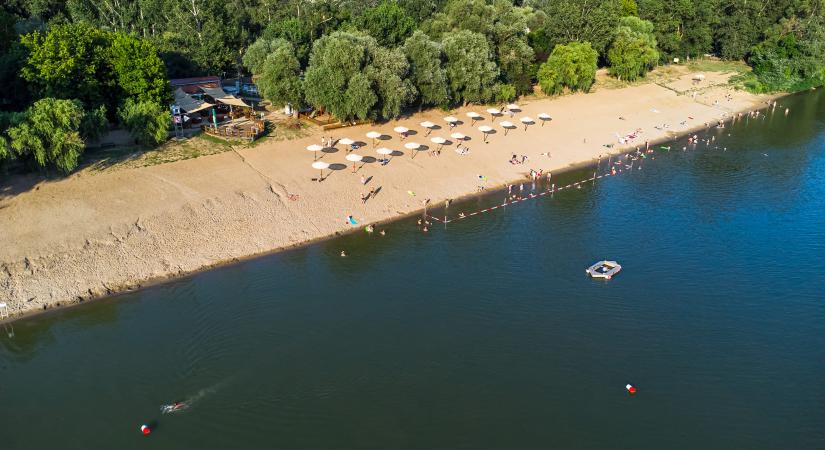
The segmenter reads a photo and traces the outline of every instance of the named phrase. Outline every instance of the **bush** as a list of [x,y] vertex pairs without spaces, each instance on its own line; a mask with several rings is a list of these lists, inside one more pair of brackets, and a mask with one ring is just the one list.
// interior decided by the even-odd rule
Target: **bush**
[[595,80],[595,75],[597,68],[598,52],[587,42],[573,42],[567,45],[556,45],[547,61],[540,66],[537,77],[540,86],[543,92],[550,95],[562,93],[566,87],[574,92],[578,90],[588,92]]
[[44,98],[34,103],[22,116],[17,118],[18,124],[8,129],[7,133],[10,141],[8,145],[18,157],[31,160],[38,166],[42,168],[53,166],[65,174],[72,171],[76,166],[85,146],[80,130],[85,114],[81,103],[77,100],[61,100],[53,98]]
[[616,35],[607,53],[610,65],[609,70],[610,74],[624,80],[632,81],[644,76],[646,72],[652,68],[659,58],[656,41],[654,36],[652,23],[632,16],[622,18],[616,31]]
[[129,99],[124,104],[118,111],[119,118],[126,129],[128,130],[138,143],[148,146],[153,146],[164,142],[168,136],[168,131],[171,121],[171,117],[169,111],[162,106],[155,103],[144,101],[136,101]]

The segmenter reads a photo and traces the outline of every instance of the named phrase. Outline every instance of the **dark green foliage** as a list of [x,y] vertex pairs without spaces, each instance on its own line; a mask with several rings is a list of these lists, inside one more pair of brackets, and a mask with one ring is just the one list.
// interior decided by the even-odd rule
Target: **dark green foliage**
[[101,105],[98,108],[86,111],[80,124],[80,135],[86,140],[98,140],[108,128],[107,112],[105,106]]
[[427,35],[420,31],[416,31],[404,44],[403,50],[410,64],[410,79],[418,92],[421,105],[446,105],[449,101],[447,78],[443,65],[444,56],[441,44],[430,39]]
[[443,38],[444,51],[446,58],[446,72],[452,97],[455,102],[485,102],[490,100],[493,95],[492,89],[500,72],[492,58],[493,56],[486,39],[482,34],[465,30],[448,33]]
[[632,16],[628,16],[620,19],[614,40],[611,44],[607,54],[610,65],[609,72],[620,79],[631,81],[643,76],[658,61],[659,57],[653,32],[653,23]]
[[806,20],[793,19],[785,20],[769,30],[764,41],[753,47],[748,62],[753,68],[754,79],[749,80],[748,87],[752,90],[760,92],[787,91],[795,91],[825,85],[825,21],[820,15]]
[[312,45],[312,40],[313,30],[308,23],[296,18],[288,18],[271,22],[264,31],[261,38],[270,40],[278,38],[284,39],[290,43],[295,50],[295,53],[302,66],[307,64]]
[[164,65],[154,45],[149,41],[121,33],[116,33],[112,35],[108,58],[109,63],[113,71],[113,82],[123,93],[116,96],[120,98],[132,98],[164,105],[171,101],[171,95]]
[[49,97],[80,100],[91,109],[104,104],[113,113],[124,98],[133,98],[165,104],[170,100],[170,91],[163,63],[152,43],[121,33],[109,33],[82,23],[54,26],[46,34],[36,32],[20,37],[28,52],[28,59],[21,72],[24,79],[30,83],[37,97]]
[[118,111],[118,115],[121,122],[127,130],[129,130],[137,143],[147,146],[154,146],[163,142],[168,138],[168,130],[171,123],[171,117],[168,109],[156,103],[148,101],[137,101],[129,98]]
[[108,60],[109,34],[88,24],[80,23],[51,27],[47,33],[35,32],[21,37],[22,42],[28,51],[28,60],[22,71],[22,77],[30,84],[37,98],[48,97],[67,99],[79,99],[88,105],[95,107],[102,104],[112,104],[113,75]]
[[305,98],[309,104],[328,111],[338,118],[344,120],[355,118],[391,118],[399,115],[403,106],[411,102],[415,97],[415,90],[407,76],[409,65],[403,53],[397,49],[391,50],[383,48],[370,36],[354,33],[336,32],[315,41],[304,79]]
[[587,92],[595,81],[595,75],[597,68],[598,54],[588,42],[574,42],[567,45],[557,45],[546,62],[542,64],[538,72],[538,81],[542,91],[548,94],[560,94],[566,89],[573,91],[582,91]]
[[394,2],[384,0],[378,5],[372,8],[367,9],[363,14],[356,17],[353,21],[351,26],[355,30],[365,32],[375,38],[380,45],[394,47],[402,44],[406,38],[410,36],[415,29],[415,22],[406,12],[403,8]]
[[605,0],[601,1],[581,0],[531,0],[527,4],[546,13],[546,22],[541,30],[536,30],[537,35],[534,40],[538,46],[535,51],[540,54],[548,55],[557,44],[566,44],[570,42],[590,42],[592,47],[602,55],[613,38],[618,20],[622,15],[622,0]]
[[260,93],[274,104],[279,105],[291,104],[296,107],[300,107],[303,103],[303,88],[300,76],[300,64],[294,53],[292,45],[284,39],[276,39],[270,42],[270,52],[260,66],[260,72],[252,72],[258,74],[257,83]]

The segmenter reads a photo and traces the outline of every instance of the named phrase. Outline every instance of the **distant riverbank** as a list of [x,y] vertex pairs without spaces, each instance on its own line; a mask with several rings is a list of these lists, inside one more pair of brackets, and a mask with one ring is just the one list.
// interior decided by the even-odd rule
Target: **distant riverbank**
[[[354,229],[345,219],[352,215],[360,225],[391,220],[420,211],[426,198],[434,204],[504,184],[525,179],[530,170],[560,171],[598,158],[674,138],[745,111],[764,107],[771,98],[734,90],[724,85],[726,74],[708,74],[704,85],[695,86],[688,73],[667,85],[649,84],[550,99],[527,99],[518,112],[491,120],[485,106],[469,107],[450,113],[463,122],[451,130],[443,119],[446,113],[430,111],[386,124],[339,129],[325,135],[335,138],[349,137],[367,144],[356,152],[370,159],[353,175],[344,145],[318,154],[322,161],[332,164],[323,182],[312,181],[320,172],[310,167],[314,156],[304,148],[321,142],[322,134],[291,141],[274,142],[195,159],[147,167],[98,172],[84,171],[60,181],[45,182],[0,199],[0,266],[0,294],[16,317],[97,298],[228,262],[312,242]],[[468,153],[457,154],[454,145],[445,145],[439,157],[427,153],[438,146],[429,140],[436,135],[450,140],[453,132],[466,134]],[[388,165],[381,166],[366,132],[373,130],[383,133],[387,139],[377,144],[397,151]],[[419,123],[427,119],[442,127],[427,135]],[[414,131],[403,142],[392,128],[401,125]],[[413,156],[405,146],[412,141],[427,146]],[[478,112],[483,118],[471,126],[468,111]],[[484,140],[480,125],[490,126],[496,130]],[[500,123],[506,120],[517,126],[505,132]],[[526,116],[536,121],[525,128],[519,120]],[[538,114],[548,113],[553,119],[542,124]],[[509,164],[513,154],[524,164]],[[360,195],[374,192],[364,203]]]

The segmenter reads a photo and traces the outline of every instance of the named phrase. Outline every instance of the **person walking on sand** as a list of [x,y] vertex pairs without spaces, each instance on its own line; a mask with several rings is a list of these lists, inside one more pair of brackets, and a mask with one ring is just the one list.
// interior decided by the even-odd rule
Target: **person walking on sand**
[[360,195],[362,203],[363,204],[365,204],[367,200],[367,195],[362,192]]

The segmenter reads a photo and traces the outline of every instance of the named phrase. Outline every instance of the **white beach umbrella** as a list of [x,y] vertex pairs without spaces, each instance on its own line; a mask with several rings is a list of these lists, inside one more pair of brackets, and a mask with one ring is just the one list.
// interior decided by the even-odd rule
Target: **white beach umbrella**
[[441,137],[435,137],[431,138],[431,141],[439,146],[438,148],[439,152],[443,146],[447,141],[445,138]]
[[525,117],[520,118],[520,120],[525,126],[525,131],[527,128],[527,126],[534,123],[534,121],[532,118],[528,117],[525,116]]
[[396,133],[397,133],[401,134],[409,132],[409,129],[405,127],[402,126],[398,126],[393,129]]
[[355,173],[356,172],[355,163],[360,162],[363,160],[363,156],[354,153],[350,153],[344,158],[349,161],[353,163],[353,173]]
[[475,121],[479,120],[482,118],[480,114],[476,112],[472,111],[466,113],[466,116],[470,118],[471,120],[471,126],[473,126]]
[[496,108],[489,108],[485,111],[491,115],[491,121],[494,121],[496,117],[501,115],[501,113],[500,109]]
[[338,143],[347,146],[346,151],[351,151],[351,147],[355,142],[355,141],[349,138],[345,137],[338,140]]
[[456,117],[452,116],[448,116],[444,118],[445,121],[451,124],[453,124],[456,122],[458,122],[458,120]]
[[382,147],[376,150],[377,153],[384,156],[385,158],[383,159],[388,159],[385,157],[394,154],[394,150],[388,148]]
[[509,111],[521,111],[521,109],[519,105],[515,104],[509,104],[508,103],[507,108]]
[[478,126],[478,130],[482,132],[484,135],[483,141],[486,143],[487,142],[487,138],[490,133],[494,131],[492,127],[484,125],[479,127]]
[[542,121],[542,126],[543,126],[545,122],[552,120],[551,116],[548,114],[543,112],[538,114],[538,118]]
[[329,164],[325,162],[321,161],[314,161],[311,166],[315,169],[320,170],[321,175],[319,179],[319,181],[323,181],[323,170],[328,168]]
[[427,132],[425,136],[429,135],[431,132],[436,126],[435,124],[429,121],[425,121],[420,123],[420,127],[421,126],[427,129]]
[[515,125],[511,122],[507,121],[503,121],[500,123],[504,130],[505,130],[504,135],[506,136],[509,129],[514,128],[515,128]]
[[464,140],[466,136],[464,134],[457,132],[451,134],[451,137],[457,140]]
[[414,142],[409,142],[404,145],[404,147],[412,151],[411,156],[413,159],[415,155],[415,153],[421,146],[421,144]]
[[320,145],[316,144],[313,144],[306,147],[306,150],[315,152],[314,153],[314,160],[317,160],[317,151],[320,151],[324,148]]
[[367,133],[366,132],[366,136],[372,140],[373,148],[376,144],[375,140],[381,137],[383,135],[379,132],[375,131],[371,131]]

